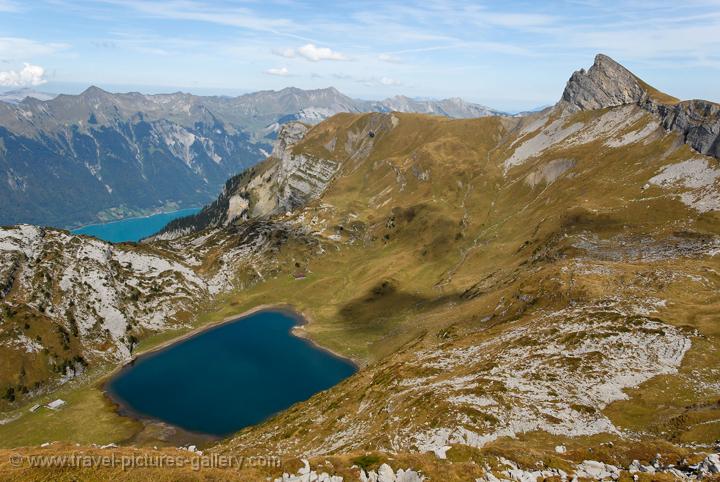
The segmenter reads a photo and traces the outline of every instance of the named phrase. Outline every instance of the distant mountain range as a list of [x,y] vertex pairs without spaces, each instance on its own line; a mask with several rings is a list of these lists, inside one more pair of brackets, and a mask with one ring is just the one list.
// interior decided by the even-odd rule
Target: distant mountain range
[[226,179],[267,157],[280,127],[291,120],[314,124],[340,112],[412,112],[466,118],[506,114],[456,98],[443,100],[417,100],[401,96],[375,101],[353,99],[332,88],[309,90],[289,88],[278,91],[262,91],[236,97],[200,96],[183,93],[148,95],[137,93],[112,94],[94,86],[77,95],[50,95],[27,90],[8,92],[0,97],[0,201],[6,208],[0,212],[0,224],[28,223],[66,227],[146,213],[157,210],[203,204],[214,198]]
[[409,98],[405,96],[395,96],[374,104],[368,111],[388,112],[421,113],[439,115],[456,118],[473,118],[496,115],[507,115],[507,113],[492,109],[483,105],[467,102],[462,99],[457,97],[440,100],[420,100]]
[[12,104],[16,104],[28,97],[34,98],[40,100],[49,100],[57,96],[56,94],[41,92],[28,88],[18,89],[0,93],[0,102],[4,102]]

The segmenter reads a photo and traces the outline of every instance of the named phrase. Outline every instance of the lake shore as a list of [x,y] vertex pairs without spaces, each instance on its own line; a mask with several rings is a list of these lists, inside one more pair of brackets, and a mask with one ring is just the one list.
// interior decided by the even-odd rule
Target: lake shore
[[310,343],[316,348],[326,352],[340,359],[350,362],[359,370],[363,365],[357,360],[353,358],[345,356],[319,344],[310,338],[304,327],[312,322],[312,317],[303,312],[292,305],[288,304],[261,304],[235,315],[231,315],[219,320],[207,323],[197,327],[185,333],[136,353],[124,364],[118,367],[108,374],[108,377],[115,373],[124,366],[131,363],[139,357],[151,353],[161,350],[179,342],[189,339],[215,327],[253,315],[263,311],[273,311],[280,312],[294,319],[297,323],[291,331],[293,335]]
[[137,432],[132,438],[134,440],[143,439],[145,432],[155,432],[160,427],[165,427],[170,435],[166,441],[172,443],[181,442],[204,446],[224,437],[198,432],[190,431],[137,411],[126,404],[121,399],[110,387],[112,380],[124,370],[130,369],[139,359],[155,355],[175,345],[206,333],[211,330],[222,326],[228,323],[236,322],[263,312],[271,312],[280,313],[293,320],[293,325],[290,330],[290,335],[336,359],[344,361],[353,367],[355,373],[361,369],[362,365],[352,358],[344,356],[320,345],[309,337],[304,327],[312,322],[312,318],[289,304],[261,304],[235,315],[226,316],[222,319],[199,326],[187,332],[136,353],[127,361],[104,374],[96,383],[97,389],[101,391],[104,397],[112,406],[112,410],[119,416],[135,420],[143,424],[143,429]]
[[143,219],[163,214],[170,214],[183,211],[196,209],[200,210],[204,206],[198,206],[192,207],[185,207],[178,209],[168,210],[168,211],[161,209],[153,210],[147,214],[132,215],[115,219],[110,219],[106,221],[95,222],[87,224],[78,225],[62,228],[72,232],[78,230],[85,228],[99,226],[116,223],[132,220]]

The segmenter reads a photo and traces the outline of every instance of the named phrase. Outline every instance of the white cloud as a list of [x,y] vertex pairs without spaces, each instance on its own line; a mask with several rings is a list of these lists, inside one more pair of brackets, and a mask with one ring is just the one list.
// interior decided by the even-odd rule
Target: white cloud
[[392,63],[402,63],[402,61],[397,57],[391,54],[383,53],[379,55],[378,56],[378,60],[385,62]]
[[327,47],[318,47],[312,43],[308,43],[296,49],[289,48],[285,49],[273,49],[272,54],[287,58],[295,58],[299,56],[309,61],[316,62],[325,60],[342,61],[349,60],[346,56]]
[[309,43],[297,49],[297,54],[311,61],[315,62],[325,60],[343,61],[348,59],[342,54],[325,47],[318,47],[311,43]]
[[0,71],[0,86],[9,87],[18,87],[37,86],[45,83],[48,81],[44,78],[45,72],[43,67],[26,63],[20,71],[13,70],[7,71]]
[[271,68],[265,71],[265,73],[269,75],[280,76],[288,76],[290,75],[289,70],[285,67],[282,67],[278,68]]

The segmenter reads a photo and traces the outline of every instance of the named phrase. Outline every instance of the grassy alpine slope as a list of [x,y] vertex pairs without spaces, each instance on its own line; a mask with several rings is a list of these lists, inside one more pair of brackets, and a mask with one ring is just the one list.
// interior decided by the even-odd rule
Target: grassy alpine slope
[[[231,289],[219,292],[185,327],[201,326],[264,304],[291,304],[311,320],[302,333],[321,345],[358,361],[363,367],[356,375],[268,420],[206,448],[213,454],[281,454],[286,472],[298,471],[301,457],[309,457],[314,470],[357,478],[353,464],[376,470],[383,463],[412,468],[435,480],[468,480],[506,471],[502,456],[529,470],[553,468],[581,476],[591,474],[582,461],[595,460],[626,469],[634,459],[647,466],[660,454],[660,465],[700,462],[720,436],[720,331],[718,323],[720,167],[716,158],[703,155],[686,144],[686,131],[665,130],[658,115],[640,103],[585,89],[582,98],[615,99],[600,108],[582,109],[566,98],[548,111],[530,117],[457,120],[410,114],[340,114],[308,130],[287,152],[258,166],[259,177],[235,183],[240,197],[226,205],[244,206],[248,212],[216,215],[217,225],[152,244],[154,250],[197,260],[192,269],[212,287],[223,279]],[[131,445],[158,444],[150,430],[124,426],[141,434],[117,436]],[[88,443],[87,438],[47,428],[46,439]],[[253,208],[268,199],[279,199],[267,218],[253,219]],[[123,420],[108,407],[95,405],[87,411]],[[248,478],[278,476],[282,469],[245,473]],[[304,204],[289,212],[281,200],[301,198]],[[167,478],[201,476],[177,470],[162,471]],[[0,428],[10,437],[25,416]],[[46,449],[61,454],[73,448],[60,444]],[[664,474],[640,476],[673,480],[667,466]],[[657,103],[670,97],[645,91]],[[29,477],[34,473],[4,469],[6,473]],[[291,276],[300,269],[309,275],[301,281]],[[328,183],[319,168],[332,172]],[[97,387],[78,389],[97,395]],[[71,470],[47,474],[77,475]],[[99,471],[98,478],[117,474]]]

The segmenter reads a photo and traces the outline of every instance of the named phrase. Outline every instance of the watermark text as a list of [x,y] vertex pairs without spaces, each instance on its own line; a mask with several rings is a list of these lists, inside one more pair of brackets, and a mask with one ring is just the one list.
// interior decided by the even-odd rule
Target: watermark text
[[24,467],[37,468],[86,468],[90,469],[105,468],[126,470],[156,468],[162,469],[173,468],[189,468],[194,471],[199,471],[205,469],[238,469],[253,467],[281,468],[281,459],[276,456],[245,456],[214,454],[201,455],[195,454],[174,454],[154,453],[122,454],[111,452],[104,454],[92,454],[77,452],[76,453],[57,455],[29,455],[15,454],[10,456],[9,461],[12,467],[20,468]]

